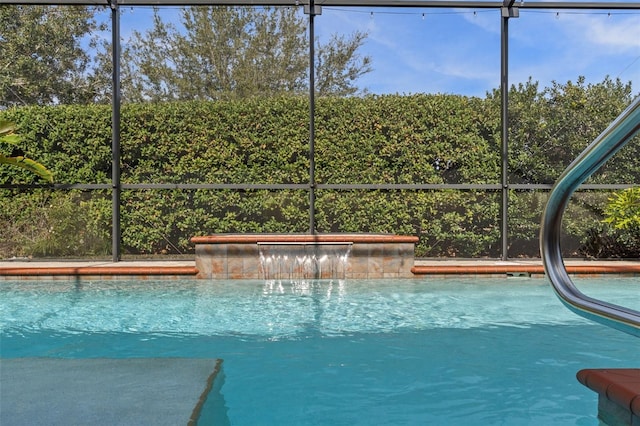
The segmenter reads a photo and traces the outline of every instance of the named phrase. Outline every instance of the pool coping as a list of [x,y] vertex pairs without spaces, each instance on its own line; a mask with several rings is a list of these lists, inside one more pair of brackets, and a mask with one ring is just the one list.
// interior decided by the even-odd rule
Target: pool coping
[[[147,261],[122,261],[118,262],[102,261],[48,261],[19,259],[21,260],[0,260],[0,280],[55,279],[196,279],[199,272],[194,260],[170,261],[161,260]],[[430,276],[545,276],[541,259],[499,261],[494,259],[416,259],[411,270],[414,278]],[[569,274],[591,276],[615,274],[629,276],[640,276],[640,261],[632,260],[589,260],[569,259],[564,262]]]
[[614,369],[584,369],[579,371],[576,376],[579,382],[598,394],[598,418],[606,424],[617,425],[633,425],[640,424],[640,369],[612,368]]
[[139,280],[156,279],[194,279],[198,271],[195,266],[195,261],[123,261],[119,262],[99,261],[51,261],[29,260],[5,260],[0,262],[0,280],[50,280],[83,279],[87,280],[96,279],[135,279]]
[[[525,260],[500,261],[478,260],[468,260],[416,261],[412,271],[416,275],[496,275],[519,276],[523,275],[536,276],[544,276],[545,272],[541,259],[529,259]],[[568,273],[579,276],[584,275],[588,276],[614,274],[635,276],[640,274],[640,261],[630,260],[593,260],[567,259],[564,263]]]

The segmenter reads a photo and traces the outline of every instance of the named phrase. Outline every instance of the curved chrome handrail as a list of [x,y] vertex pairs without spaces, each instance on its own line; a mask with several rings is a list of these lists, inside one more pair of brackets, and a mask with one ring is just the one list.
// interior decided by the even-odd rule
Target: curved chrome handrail
[[540,237],[540,245],[545,271],[558,297],[568,308],[577,314],[608,326],[640,337],[640,312],[586,296],[580,292],[568,275],[561,253],[560,241],[563,213],[573,192],[590,176],[631,139],[640,129],[640,96],[602,132],[570,165],[559,178],[552,190],[542,218]]

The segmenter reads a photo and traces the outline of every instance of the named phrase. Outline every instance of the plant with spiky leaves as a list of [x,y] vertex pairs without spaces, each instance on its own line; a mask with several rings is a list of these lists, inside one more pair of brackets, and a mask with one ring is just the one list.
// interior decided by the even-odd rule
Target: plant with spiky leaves
[[26,157],[18,145],[22,139],[20,135],[15,132],[16,126],[14,123],[4,120],[0,120],[0,145],[8,145],[13,147],[11,154],[7,155],[0,153],[0,164],[6,164],[25,169],[39,176],[43,179],[53,184],[53,174],[43,165],[33,160]]

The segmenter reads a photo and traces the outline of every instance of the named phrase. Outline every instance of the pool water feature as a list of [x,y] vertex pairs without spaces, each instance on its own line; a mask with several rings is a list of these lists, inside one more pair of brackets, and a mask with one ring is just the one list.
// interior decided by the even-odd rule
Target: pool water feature
[[[191,241],[195,246],[195,263],[198,279],[274,279],[291,278],[283,275],[291,273],[293,279],[352,279],[413,278],[414,250],[419,237],[385,234],[220,234],[192,237]],[[339,262],[328,268],[325,263],[334,261],[333,254],[339,255]],[[264,253],[276,250],[273,255]],[[348,250],[348,255],[344,256],[344,250]],[[292,274],[296,268],[300,273]]]
[[[575,380],[575,373],[582,368],[637,367],[640,363],[640,347],[633,337],[584,320],[563,308],[544,279],[452,279],[438,280],[425,278],[412,280],[223,281],[137,282],[0,282],[0,355],[4,358],[33,357],[76,358],[99,358],[178,357],[223,359],[224,385],[205,404],[202,424],[215,417],[217,424],[252,425],[314,424],[323,425],[407,424],[486,425],[598,425],[596,396]],[[632,278],[579,279],[575,281],[586,293],[619,304],[640,305],[640,282]]]
[[260,268],[262,272],[262,278],[266,280],[289,280],[338,279],[345,280],[348,266],[348,258],[352,244],[338,243],[314,243],[310,244],[300,243],[258,243],[260,262]]

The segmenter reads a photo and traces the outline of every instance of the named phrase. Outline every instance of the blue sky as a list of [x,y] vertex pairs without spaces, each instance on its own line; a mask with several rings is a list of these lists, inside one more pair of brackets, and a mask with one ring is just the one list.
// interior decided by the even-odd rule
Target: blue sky
[[[347,35],[357,30],[369,34],[360,53],[372,57],[373,71],[360,79],[359,86],[375,94],[398,93],[452,93],[483,97],[486,92],[500,86],[500,11],[491,9],[408,9],[324,7],[321,15],[316,17],[316,36],[325,41],[334,33]],[[554,81],[563,83],[584,76],[588,82],[597,83],[607,76],[633,82],[634,93],[640,92],[640,11],[588,11],[520,9],[520,17],[509,19],[509,44],[510,84],[528,81],[529,76],[543,87]],[[122,11],[122,35],[126,38],[133,28],[143,30],[150,24],[151,8],[140,7]],[[177,7],[164,8],[162,14],[169,19],[178,15]]]

